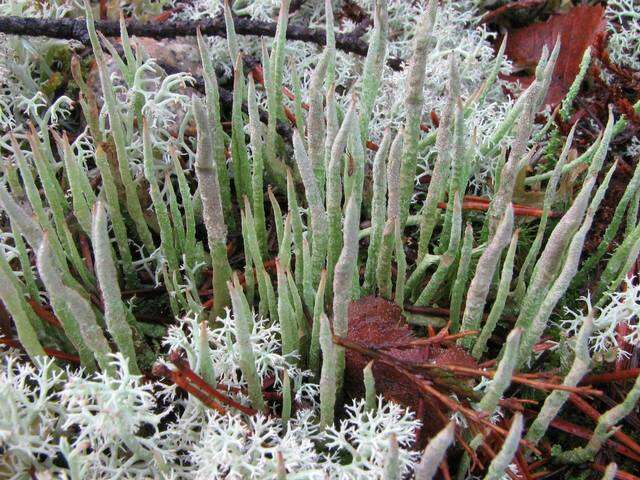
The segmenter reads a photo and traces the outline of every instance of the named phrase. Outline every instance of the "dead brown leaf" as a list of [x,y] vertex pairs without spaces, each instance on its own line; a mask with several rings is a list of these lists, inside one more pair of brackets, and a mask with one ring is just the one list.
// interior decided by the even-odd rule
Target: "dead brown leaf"
[[[456,346],[437,343],[400,348],[418,339],[404,319],[399,305],[379,297],[367,296],[351,303],[349,307],[349,322],[348,339],[373,350],[383,350],[386,354],[404,365],[415,365],[426,364],[477,367],[476,361],[464,350]],[[410,408],[420,416],[426,416],[421,419],[428,435],[438,431],[443,425],[439,418],[434,418],[436,405],[421,393],[414,381],[383,362],[374,362],[372,369],[378,394],[383,394],[385,398]],[[370,358],[358,351],[346,349],[345,391],[350,397],[360,397],[364,395],[363,370]]]
[[525,27],[509,31],[505,55],[518,66],[526,70],[529,75],[523,76],[510,75],[504,77],[508,80],[519,81],[526,88],[533,80],[533,74],[544,47],[552,50],[558,37],[560,37],[561,48],[550,87],[545,100],[545,104],[555,106],[564,98],[577,74],[584,51],[595,42],[597,35],[604,30],[606,23],[604,17],[604,9],[601,5],[591,6],[582,5],[572,8],[568,13],[552,15],[547,21],[535,23]]

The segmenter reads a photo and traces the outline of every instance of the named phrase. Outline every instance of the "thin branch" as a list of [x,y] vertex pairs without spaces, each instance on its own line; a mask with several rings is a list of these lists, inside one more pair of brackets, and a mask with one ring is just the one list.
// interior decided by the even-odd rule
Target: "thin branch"
[[[80,359],[78,356],[74,355],[58,350],[44,347],[44,350],[47,355],[56,359],[71,363],[80,364]],[[7,338],[2,337],[0,340],[0,344],[13,348],[25,349],[22,345],[18,340]]]
[[582,385],[587,385],[604,383],[615,382],[621,382],[629,380],[635,380],[640,373],[640,368],[633,368],[631,369],[614,371],[585,377],[580,383]]
[[[28,36],[35,36],[78,41],[86,45],[89,43],[86,21],[82,19],[48,19],[28,17],[5,16],[0,18],[0,33]],[[216,18],[196,21],[178,21],[158,23],[128,22],[127,27],[128,35],[161,39],[174,38],[182,36],[195,36],[199,27],[203,35],[226,37],[225,21],[221,16]],[[269,37],[275,37],[277,23],[250,19],[245,17],[233,17],[236,34]],[[289,23],[286,34],[287,39],[314,43],[323,47],[326,43],[326,34],[323,28],[312,28]],[[345,52],[363,56],[367,55],[368,45],[360,36],[349,33],[336,33],[336,48]],[[119,21],[100,21],[95,22],[96,30],[108,37],[116,37],[120,35]],[[393,58],[387,62],[391,68],[399,71],[402,67],[403,59]]]

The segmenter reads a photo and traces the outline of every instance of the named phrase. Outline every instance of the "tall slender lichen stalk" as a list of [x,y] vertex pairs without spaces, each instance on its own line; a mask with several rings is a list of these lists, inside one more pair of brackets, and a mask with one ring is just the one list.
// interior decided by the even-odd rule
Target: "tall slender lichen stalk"
[[140,373],[137,361],[132,329],[127,320],[127,315],[118,281],[117,271],[113,260],[111,242],[108,233],[107,216],[101,200],[94,205],[91,231],[95,261],[95,269],[104,306],[104,314],[106,326],[118,348],[128,360],[130,371],[135,374]]
[[253,327],[253,316],[236,274],[231,282],[227,282],[234,312],[236,340],[238,344],[239,356],[240,356],[239,363],[242,370],[243,376],[247,383],[252,406],[259,411],[264,410],[265,406],[262,390],[262,384],[256,366],[254,347],[251,342],[251,334]]
[[429,44],[431,40],[431,35],[435,22],[437,7],[436,1],[431,1],[419,20],[414,37],[414,47],[409,72],[407,76],[407,91],[405,99],[405,113],[404,138],[402,156],[400,195],[400,225],[404,228],[409,212],[410,201],[413,189],[418,158],[418,149],[420,137],[420,126],[423,103],[423,88],[425,76],[425,70]]
[[227,283],[231,277],[231,269],[227,258],[226,243],[227,232],[221,195],[211,136],[211,130],[203,103],[199,98],[193,96],[193,112],[196,122],[198,137],[198,142],[196,155],[195,170],[199,185],[199,190],[203,206],[203,219],[206,227],[212,267],[214,305],[211,311],[211,320],[214,321],[230,303],[229,293],[227,287]]

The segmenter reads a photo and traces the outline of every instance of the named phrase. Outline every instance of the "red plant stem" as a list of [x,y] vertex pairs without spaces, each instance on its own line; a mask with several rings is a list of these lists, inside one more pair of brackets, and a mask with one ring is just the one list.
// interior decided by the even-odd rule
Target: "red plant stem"
[[441,343],[454,341],[460,338],[480,333],[480,330],[467,330],[469,331],[460,332],[455,334],[447,335],[442,335],[438,334],[428,338],[417,339],[406,344],[407,345],[412,347],[425,345],[433,343]]
[[521,0],[518,2],[510,2],[495,9],[485,14],[480,20],[481,24],[489,23],[507,12],[520,9],[527,9],[537,5],[543,4],[545,0]]
[[469,201],[474,201],[484,203],[490,203],[490,200],[484,197],[471,195],[465,195],[464,198],[464,200]]
[[471,330],[449,335],[442,335],[440,331],[438,334],[433,333],[430,325],[431,330],[427,333],[432,336],[425,338],[421,338],[403,343],[393,343],[380,346],[380,350],[395,349],[407,349],[438,343],[448,343],[467,336],[478,334],[480,330]]
[[640,368],[633,368],[631,369],[614,371],[602,374],[594,375],[586,377],[580,382],[580,385],[588,385],[606,383],[624,381],[637,378],[640,373]]
[[530,372],[532,373],[520,373],[519,375],[524,378],[539,379],[543,378],[549,380],[563,381],[563,378],[550,372],[538,372],[534,373]]
[[34,311],[39,318],[57,328],[63,328],[60,322],[55,315],[41,305],[33,299],[27,299],[27,301]]
[[528,465],[528,469],[535,470],[539,468],[544,466],[550,462],[550,457],[547,457],[532,463]]
[[520,411],[520,412],[524,411],[524,406],[520,403],[520,399],[508,398],[504,398],[499,400],[499,404],[501,407],[509,409],[513,411]]
[[433,325],[429,324],[428,326],[427,324],[427,334],[429,338],[425,340],[432,340],[436,338],[436,333],[434,328]]
[[[487,211],[489,207],[489,201],[484,199],[479,200],[477,196],[470,200],[466,195],[463,199],[462,208],[464,210],[479,211]],[[523,216],[540,218],[543,214],[543,210],[538,208],[515,204],[513,206],[515,216]],[[549,212],[549,218],[556,218],[562,215],[558,212]],[[446,209],[447,205],[445,202],[438,202],[438,208],[442,209]]]
[[441,463],[439,467],[443,477],[443,480],[451,480],[451,477],[446,457],[445,458]]
[[[505,438],[508,433],[506,430],[493,424],[489,421],[483,418],[479,417],[475,411],[464,406],[456,402],[448,396],[443,394],[426,382],[419,379],[417,379],[418,388],[424,393],[433,397],[453,411],[457,411],[464,415],[469,420],[475,422],[488,428],[496,432]],[[531,443],[525,440],[520,440],[521,443],[531,449],[535,454],[541,454]],[[416,378],[403,368],[393,365],[400,373],[416,380]]]
[[182,389],[196,397],[199,400],[206,406],[215,410],[222,414],[226,413],[225,409],[220,405],[215,402],[212,398],[206,395],[191,384],[187,380],[180,371],[173,371],[165,365],[157,362],[152,369],[152,374],[158,377],[163,377],[168,379]]
[[532,478],[530,468],[524,456],[521,451],[517,451],[516,456],[516,462],[520,471],[526,480],[531,480]]
[[539,353],[550,349],[554,347],[556,345],[552,342],[549,342],[545,340],[545,341],[538,343],[533,346],[533,350],[535,353]]
[[[614,478],[621,480],[640,480],[640,477],[634,475],[625,471],[618,469]],[[603,473],[607,468],[603,466],[596,463],[591,463],[591,467],[599,472]]]
[[546,477],[550,475],[550,471],[548,470],[543,470],[543,471],[533,474],[531,478],[532,480],[536,480],[539,478],[541,478]]
[[[586,401],[574,394],[571,394],[568,399],[579,409],[593,420],[596,421],[600,418],[601,414]],[[613,436],[624,445],[631,449],[640,456],[640,446],[630,437],[620,430],[615,430]]]
[[108,17],[107,0],[100,0],[99,3],[99,16],[101,21],[107,20]]
[[[470,470],[474,470],[476,467],[480,469],[485,469],[477,454],[475,449],[472,449],[468,444],[465,438],[461,433],[456,430],[455,433],[455,437],[456,441],[460,443],[468,456],[471,460],[471,465]],[[471,429],[476,431],[473,436],[478,433],[478,429]]]
[[170,354],[170,359],[171,361],[185,377],[188,381],[192,382],[195,386],[197,388],[207,395],[215,397],[219,401],[238,410],[247,415],[253,415],[257,412],[254,409],[246,407],[229,397],[221,393],[207,383],[191,369],[186,360],[179,358],[179,352],[175,351]]
[[[47,355],[60,360],[72,363],[80,364],[80,359],[78,356],[54,349],[44,347],[43,349]],[[23,349],[22,344],[18,341],[14,339],[4,338],[0,338],[0,343],[14,348],[18,348]]]
[[[529,379],[519,375],[512,375],[512,382],[518,383],[542,390],[559,390],[586,395],[601,395],[602,391],[583,387],[571,387],[559,384],[552,383]],[[420,364],[417,366],[424,368],[446,370],[459,374],[477,377],[482,376],[489,378],[493,378],[496,372],[489,370],[483,370],[467,367],[454,365]]]
[[154,17],[153,17],[152,21],[155,23],[162,23],[166,22],[177,9],[171,9],[165,11]]
[[497,364],[497,360],[495,359],[491,359],[479,364],[478,367],[481,368],[488,368],[496,365]]
[[79,241],[81,249],[84,262],[88,270],[95,276],[94,264],[93,262],[91,249],[86,236],[80,233],[79,237]]
[[[334,335],[333,342],[341,346],[358,352],[366,356],[389,366],[405,377],[413,382],[422,393],[429,397],[433,398],[453,412],[458,412],[467,418],[471,422],[481,425],[497,433],[503,437],[507,437],[508,433],[505,429],[493,424],[488,420],[479,415],[476,411],[463,405],[435,388],[431,383],[414,374],[406,368],[400,365],[398,360],[381,351],[376,351],[361,345],[359,343]],[[521,439],[520,443],[528,448],[537,455],[542,454],[531,442]]]
[[214,301],[213,297],[204,302],[201,306],[205,309],[210,309],[213,305]]
[[199,376],[189,368],[185,367],[182,371],[187,379],[191,381],[200,389],[204,392],[216,398],[223,403],[235,408],[248,415],[252,415],[256,413],[255,410],[244,406],[226,395],[219,392],[208,384]]
[[297,121],[295,115],[288,107],[284,106],[283,107],[283,108],[285,115],[290,122],[295,126]]
[[184,390],[193,395],[197,398],[204,404],[209,407],[217,411],[222,414],[226,414],[226,410],[220,405],[197,388],[194,388],[180,372],[170,371],[169,376],[174,383]]

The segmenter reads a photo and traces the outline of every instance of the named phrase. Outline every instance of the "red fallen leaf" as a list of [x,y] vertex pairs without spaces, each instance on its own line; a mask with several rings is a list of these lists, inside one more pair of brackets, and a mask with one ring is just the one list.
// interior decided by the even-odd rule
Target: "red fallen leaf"
[[[349,307],[349,322],[348,339],[370,349],[384,349],[385,353],[397,360],[419,364],[454,365],[470,367],[477,367],[476,361],[464,350],[456,346],[435,343],[406,348],[394,348],[395,345],[405,345],[417,339],[402,314],[399,306],[380,297],[368,296],[351,303]],[[377,393],[383,394],[385,398],[410,408],[417,414],[424,427],[423,433],[429,436],[437,432],[444,424],[434,411],[437,407],[432,400],[425,397],[411,380],[382,362],[374,362],[372,369]],[[346,349],[345,381],[344,385],[347,394],[352,397],[360,397],[364,396],[363,370],[370,359],[357,351]]]
[[580,63],[585,50],[595,42],[597,35],[605,29],[604,9],[602,5],[591,6],[581,5],[573,8],[567,13],[552,15],[546,22],[540,22],[521,28],[514,29],[509,32],[505,53],[516,65],[527,68],[531,74],[525,77],[509,75],[503,78],[512,81],[519,81],[525,88],[534,80],[533,72],[545,45],[551,52],[559,35],[560,36],[561,48],[548,93],[545,100],[545,104],[555,106],[564,98],[579,71]]

